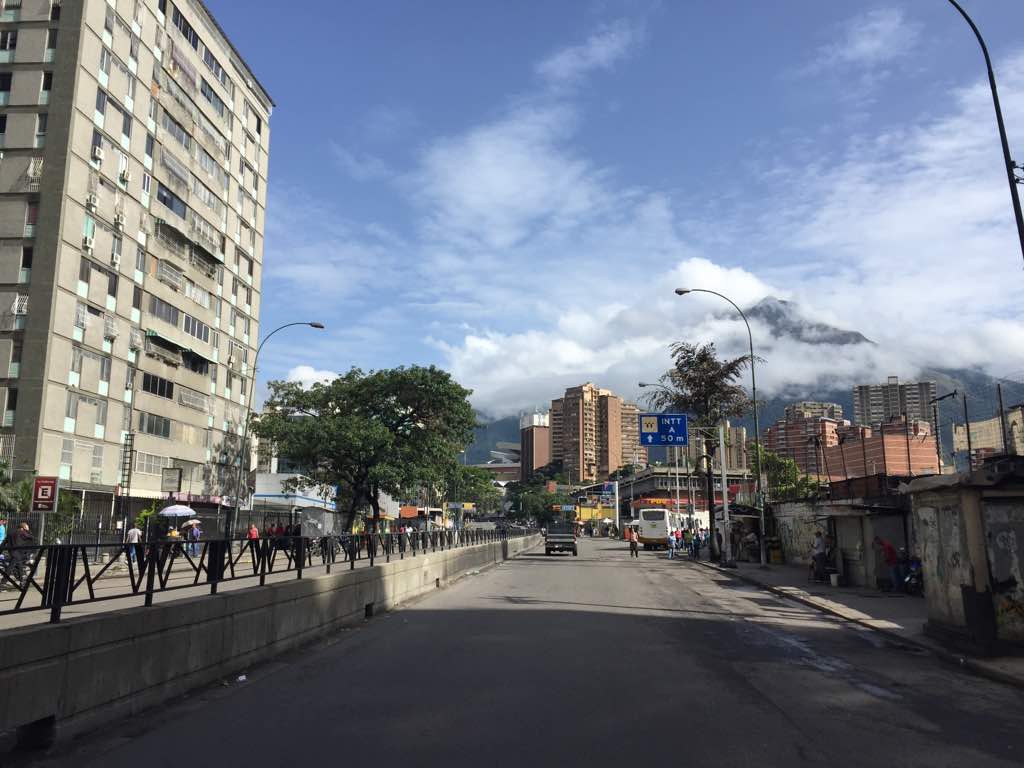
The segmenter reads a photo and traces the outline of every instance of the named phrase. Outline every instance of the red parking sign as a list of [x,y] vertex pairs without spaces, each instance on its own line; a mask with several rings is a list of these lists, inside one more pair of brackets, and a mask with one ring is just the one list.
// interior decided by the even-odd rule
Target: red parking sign
[[32,505],[33,511],[42,512],[51,512],[55,510],[57,498],[58,478],[54,477],[35,477],[33,486]]

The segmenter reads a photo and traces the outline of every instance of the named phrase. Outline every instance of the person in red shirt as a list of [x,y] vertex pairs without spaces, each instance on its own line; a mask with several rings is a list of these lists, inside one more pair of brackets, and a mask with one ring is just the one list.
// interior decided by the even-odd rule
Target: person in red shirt
[[878,536],[874,536],[873,542],[880,550],[883,559],[889,570],[893,591],[902,591],[903,585],[903,580],[902,567],[899,559],[899,555],[892,543]]

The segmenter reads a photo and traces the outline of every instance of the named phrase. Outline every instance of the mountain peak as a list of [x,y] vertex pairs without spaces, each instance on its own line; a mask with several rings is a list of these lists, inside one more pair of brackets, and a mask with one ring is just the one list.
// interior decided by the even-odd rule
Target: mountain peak
[[859,332],[837,328],[828,324],[811,320],[804,317],[797,304],[771,296],[767,296],[745,311],[747,318],[762,322],[776,338],[787,337],[805,343],[839,345],[875,344]]

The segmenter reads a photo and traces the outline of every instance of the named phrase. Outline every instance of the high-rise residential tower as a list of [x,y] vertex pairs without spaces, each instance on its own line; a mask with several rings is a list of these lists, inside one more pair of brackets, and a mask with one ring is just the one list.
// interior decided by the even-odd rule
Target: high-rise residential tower
[[936,395],[936,383],[932,381],[912,382],[900,383],[898,377],[890,376],[885,384],[859,385],[853,388],[854,423],[863,426],[870,426],[888,423],[904,416],[910,421],[927,421],[935,429],[933,414],[930,402]]
[[241,430],[251,382],[259,319],[271,99],[200,0],[23,0],[3,3],[0,25],[0,308],[0,403],[4,405],[0,449],[17,479],[33,472],[58,476],[92,505],[112,505],[118,488],[136,498],[161,498],[161,472],[169,467],[182,469],[181,493],[192,504],[232,504]]

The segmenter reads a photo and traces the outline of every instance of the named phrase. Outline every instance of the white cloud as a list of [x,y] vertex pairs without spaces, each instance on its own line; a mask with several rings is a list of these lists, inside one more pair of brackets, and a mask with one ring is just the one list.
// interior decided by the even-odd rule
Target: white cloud
[[[900,127],[870,129],[846,141],[830,135],[828,147],[809,140],[771,157],[766,172],[748,174],[743,191],[721,195],[702,189],[699,205],[662,190],[629,186],[581,150],[576,138],[583,116],[564,88],[520,99],[484,122],[426,143],[413,169],[400,175],[398,190],[413,207],[416,232],[405,240],[372,225],[352,226],[292,195],[275,217],[288,227],[287,255],[268,263],[269,274],[311,307],[331,307],[389,285],[388,303],[405,314],[393,322],[414,323],[460,382],[473,389],[476,406],[499,415],[545,402],[565,387],[590,379],[633,397],[636,383],[666,370],[671,340],[714,341],[724,355],[744,354],[747,332],[730,307],[711,295],[674,296],[674,287],[702,287],[723,292],[745,308],[768,295],[795,300],[809,319],[860,331],[879,344],[843,348],[772,338],[757,322],[753,329],[758,353],[766,359],[757,374],[766,395],[914,374],[922,367],[982,366],[997,373],[1024,368],[1024,319],[1019,308],[1020,262],[986,84],[980,81],[931,104],[934,113]],[[828,52],[829,67],[884,67],[894,54],[876,42],[912,44],[917,33],[899,12],[878,11],[860,18]],[[621,59],[630,46],[588,44],[556,54],[539,67],[547,82],[570,82]],[[1008,126],[1024,126],[1024,56],[998,63]],[[328,361],[354,357],[326,350],[283,364],[311,380]],[[353,324],[366,328],[379,317],[377,311]]]
[[884,64],[908,55],[917,43],[921,26],[907,20],[901,8],[880,8],[871,10],[847,20],[838,31],[838,39],[820,48],[810,68],[814,70],[845,66],[872,67]]
[[308,387],[315,383],[326,383],[337,377],[337,373],[326,370],[319,370],[307,365],[299,365],[290,369],[285,378],[288,381],[301,383],[304,387]]
[[624,20],[620,20],[604,26],[594,33],[582,44],[565,48],[553,54],[539,63],[536,69],[537,73],[549,83],[556,86],[574,84],[593,71],[601,69],[608,69],[627,56],[643,37],[643,28]]
[[380,158],[366,153],[356,154],[335,142],[328,145],[333,158],[341,170],[356,181],[370,181],[391,178],[394,174],[393,170]]

